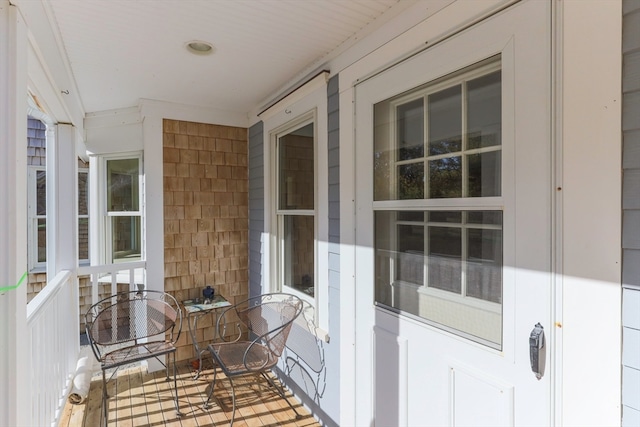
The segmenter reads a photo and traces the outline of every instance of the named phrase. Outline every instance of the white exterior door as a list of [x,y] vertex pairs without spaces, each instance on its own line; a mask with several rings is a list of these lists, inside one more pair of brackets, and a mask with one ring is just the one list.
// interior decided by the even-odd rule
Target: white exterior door
[[[553,211],[551,121],[551,15],[549,2],[527,1],[494,15],[356,86],[356,358],[356,424],[383,426],[472,426],[552,425],[552,283]],[[530,334],[538,322],[544,328],[546,343],[539,355],[538,377],[531,369]]]

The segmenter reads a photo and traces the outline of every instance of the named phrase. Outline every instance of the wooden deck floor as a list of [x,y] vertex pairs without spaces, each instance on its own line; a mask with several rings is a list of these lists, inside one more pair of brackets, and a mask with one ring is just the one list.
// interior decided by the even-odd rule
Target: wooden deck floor
[[[178,403],[183,416],[177,418],[172,395],[173,381],[167,381],[163,370],[149,374],[144,368],[136,367],[121,371],[108,384],[109,399],[107,403],[109,408],[108,425],[117,427],[144,426],[196,427],[229,425],[232,412],[232,407],[229,381],[219,372],[212,406],[207,410],[203,408],[213,375],[213,369],[205,369],[197,380],[192,380],[192,370],[185,365],[178,366]],[[302,416],[297,420],[295,413],[263,377],[259,377],[257,384],[246,386],[246,380],[238,379],[234,380],[237,407],[234,426],[320,426],[317,422],[301,404],[287,392],[287,396]],[[101,425],[102,410],[101,406],[102,386],[101,376],[95,376],[92,381],[89,395],[83,404],[73,405],[67,402],[59,422],[59,427],[97,427]]]

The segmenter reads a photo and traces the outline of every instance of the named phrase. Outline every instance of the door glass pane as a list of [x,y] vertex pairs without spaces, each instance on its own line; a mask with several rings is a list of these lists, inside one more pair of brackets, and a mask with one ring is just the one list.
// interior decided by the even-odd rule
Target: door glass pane
[[111,212],[120,212],[139,211],[139,176],[140,172],[139,167],[139,160],[135,158],[132,159],[107,160],[107,209]]
[[398,230],[397,234],[398,242],[398,254],[396,270],[396,279],[420,285],[424,283],[424,225],[398,225]]
[[474,297],[483,300],[498,303],[502,303],[502,231],[493,229],[469,229],[468,234],[467,284],[467,296]]
[[492,146],[501,145],[501,72],[497,71],[492,73],[470,81],[467,84],[467,121],[468,149],[472,149]]
[[417,163],[413,164],[406,164],[398,167],[398,199],[402,200],[405,199],[420,199],[424,198],[424,167],[423,163]]
[[283,264],[283,284],[311,296],[315,296],[315,266],[314,261],[315,253],[314,249],[315,233],[314,216],[292,215],[283,215],[283,222],[282,244]]
[[468,197],[483,197],[500,196],[501,192],[501,151],[492,151],[483,153],[467,155],[468,173],[468,180],[469,184],[468,193]]
[[121,261],[132,261],[141,259],[141,220],[139,216],[117,216],[111,217],[112,235],[112,258],[114,262]]
[[374,212],[375,228],[375,304],[405,313],[423,321],[494,347],[499,348],[502,342],[502,274],[503,256],[502,211],[445,211],[378,211]]
[[279,210],[313,210],[315,205],[314,156],[314,125],[311,123],[283,136],[278,139],[278,154],[279,176],[278,180],[279,198]]
[[461,85],[455,86],[435,93],[428,96],[429,120],[428,118],[429,132],[429,155],[441,155],[460,151],[462,147],[462,106]]
[[459,294],[461,290],[462,266],[462,239],[461,228],[439,227],[429,227],[428,285],[430,287],[452,292]]
[[408,160],[424,157],[424,114],[423,99],[421,98],[401,105],[397,107],[398,125],[398,160]]
[[462,173],[461,156],[450,157],[429,161],[429,192],[430,198],[451,198],[462,197]]

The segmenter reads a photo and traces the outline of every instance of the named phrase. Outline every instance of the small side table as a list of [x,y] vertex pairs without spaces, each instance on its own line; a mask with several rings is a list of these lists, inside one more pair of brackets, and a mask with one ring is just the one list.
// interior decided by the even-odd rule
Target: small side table
[[213,320],[214,334],[214,342],[217,337],[217,333],[216,326],[218,318],[218,310],[232,305],[228,300],[218,293],[209,304],[202,303],[201,300],[187,300],[182,302],[186,312],[188,328],[196,354],[198,358],[198,368],[193,380],[198,379],[202,368],[202,355],[208,351],[206,346],[201,349],[196,336],[197,326],[198,320],[204,316],[212,314],[216,316]]

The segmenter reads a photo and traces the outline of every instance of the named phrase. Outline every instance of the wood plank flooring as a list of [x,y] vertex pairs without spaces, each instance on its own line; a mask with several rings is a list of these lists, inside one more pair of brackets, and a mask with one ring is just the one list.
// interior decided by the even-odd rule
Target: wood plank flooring
[[[232,413],[231,389],[229,381],[219,371],[212,403],[207,411],[204,406],[213,376],[213,368],[205,369],[197,380],[193,380],[193,374],[190,367],[183,365],[178,367],[178,401],[181,417],[176,416],[173,398],[173,380],[167,382],[164,371],[149,373],[144,368],[134,367],[119,371],[116,376],[108,384],[108,426],[126,427],[149,426],[194,427],[229,425]],[[294,427],[319,426],[317,422],[303,406],[287,391],[287,396],[301,416],[298,420],[294,412],[265,379],[259,376],[246,377],[234,380],[236,395],[236,413],[234,426],[290,426]],[[102,421],[102,384],[101,375],[96,375],[92,380],[88,398],[82,404],[74,405],[67,403],[60,418],[59,427],[99,427]]]

